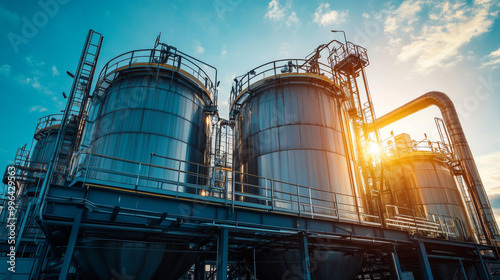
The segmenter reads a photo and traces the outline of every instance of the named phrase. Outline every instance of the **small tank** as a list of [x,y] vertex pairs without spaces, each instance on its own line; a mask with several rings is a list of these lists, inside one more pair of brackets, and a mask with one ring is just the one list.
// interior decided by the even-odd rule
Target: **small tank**
[[438,149],[434,148],[424,149],[413,145],[410,136],[406,134],[395,136],[395,146],[386,162],[387,178],[387,183],[392,192],[393,202],[398,206],[411,209],[414,215],[439,222],[454,235],[449,237],[460,240],[472,240],[474,233],[466,208],[464,200],[461,194],[454,176],[448,151],[444,149]]
[[35,140],[37,141],[31,153],[30,162],[30,168],[39,168],[46,169],[48,164],[49,163],[54,152],[55,146],[57,139],[61,122],[62,115],[58,114],[45,116],[39,119],[37,125],[34,136]]

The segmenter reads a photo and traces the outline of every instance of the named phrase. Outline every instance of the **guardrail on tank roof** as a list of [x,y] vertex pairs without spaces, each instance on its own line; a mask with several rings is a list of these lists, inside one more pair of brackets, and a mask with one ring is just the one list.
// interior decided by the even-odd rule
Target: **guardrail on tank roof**
[[[217,81],[217,71],[214,67],[173,48],[167,52],[166,51],[157,49],[142,49],[130,51],[122,54],[110,60],[103,68],[99,75],[95,88],[94,95],[100,95],[117,76],[118,72],[127,69],[138,66],[147,66],[159,68],[168,68],[177,71],[181,71],[196,83],[205,89],[212,99],[216,95]],[[151,75],[157,75],[157,71],[152,71]],[[212,73],[207,73],[206,69],[210,69]]]
[[59,125],[60,125],[63,118],[63,114],[52,114],[40,118],[39,120],[38,118],[37,124],[34,135],[36,136],[39,132],[48,128],[52,126]]
[[236,100],[239,102],[245,99],[245,95],[249,94],[249,88],[258,81],[268,78],[276,78],[283,75],[296,74],[314,74],[323,77],[331,82],[335,83],[339,89],[341,89],[345,92],[347,92],[347,86],[336,73],[332,72],[332,68],[328,65],[320,62],[309,64],[307,59],[282,59],[269,62],[256,67],[249,71],[245,74],[234,79],[234,83],[231,91],[229,105],[233,106]]

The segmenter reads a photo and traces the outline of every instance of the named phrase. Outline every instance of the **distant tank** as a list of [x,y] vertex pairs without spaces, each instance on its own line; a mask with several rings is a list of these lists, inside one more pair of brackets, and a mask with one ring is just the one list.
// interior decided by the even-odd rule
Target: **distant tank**
[[395,148],[386,163],[388,179],[387,183],[392,192],[395,205],[411,209],[416,216],[427,218],[440,222],[453,234],[452,238],[463,240],[472,240],[474,233],[464,202],[448,160],[447,152],[435,150],[417,150],[412,147],[410,135],[403,134],[395,137]]

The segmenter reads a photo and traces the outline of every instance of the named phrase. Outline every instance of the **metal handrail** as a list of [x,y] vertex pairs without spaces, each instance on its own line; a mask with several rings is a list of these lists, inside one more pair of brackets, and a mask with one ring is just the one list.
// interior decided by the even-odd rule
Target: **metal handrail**
[[40,118],[37,122],[37,126],[36,126],[34,135],[35,135],[42,130],[46,129],[54,125],[60,125],[62,121],[64,115],[62,114],[52,114]]
[[[353,196],[286,182],[234,171],[222,170],[224,172],[231,172],[231,176],[224,176],[225,184],[216,184],[221,181],[213,178],[213,172],[202,173],[183,170],[179,166],[193,163],[169,158],[172,167],[156,165],[84,152],[78,154],[72,174],[73,178],[85,182],[92,179],[111,182],[123,187],[137,190],[138,187],[144,190],[155,192],[159,190],[172,193],[176,197],[189,196],[198,199],[209,196],[216,201],[220,200],[221,204],[228,205],[228,199],[233,207],[236,200],[235,196],[252,199],[254,201],[236,201],[236,204],[251,208],[290,213],[305,216],[316,216],[336,220],[356,221],[363,224],[366,218],[368,224],[381,226],[381,217],[358,212],[362,211],[354,202],[357,198]],[[106,164],[95,164],[104,161],[120,162],[133,165],[127,171],[105,168]],[[242,175],[257,178],[263,182],[271,182],[263,185],[239,182],[234,179]],[[161,174],[166,174],[170,172],[172,178],[156,177],[149,174],[152,169],[162,170]],[[193,183],[181,181],[181,176],[191,176]],[[179,190],[179,187],[189,188],[193,191],[186,193]],[[246,188],[253,188],[252,192],[242,191]],[[196,164],[206,169],[207,165]],[[323,198],[331,196],[331,200]],[[231,190],[226,189],[231,186]],[[227,195],[230,191],[232,195]]]
[[[403,207],[395,205],[386,205],[386,220],[390,226],[397,227],[403,230],[404,229],[411,231],[414,231],[425,234],[427,232],[431,232],[437,234],[443,234],[447,237],[452,236],[456,236],[456,232],[450,230],[448,226],[441,220],[448,218],[455,219],[452,217],[439,215],[431,213],[427,213],[427,216],[434,218],[432,219],[425,217],[419,217],[415,215],[415,211],[411,208]],[[400,213],[400,209],[401,210],[409,211],[410,215]],[[391,215],[389,209],[393,209],[395,215]],[[439,221],[435,221],[436,216]]]
[[[96,84],[96,90],[98,95],[101,89],[105,88],[109,85],[107,79],[110,76],[117,73],[117,71],[130,68],[139,63],[147,63],[160,67],[164,65],[168,65],[172,67],[176,70],[183,70],[191,75],[204,85],[211,95],[214,97],[217,85],[217,70],[213,67],[205,63],[179,51],[174,53],[170,53],[166,61],[162,55],[162,50],[154,49],[139,49],[124,53],[108,61],[101,71]],[[200,66],[197,63],[211,67],[215,71],[210,75]],[[157,75],[156,71],[151,74]]]
[[329,65],[319,62],[318,61],[319,73],[314,73],[312,67],[306,64],[307,60],[303,59],[282,59],[265,63],[254,68],[243,75],[235,78],[235,83],[231,92],[229,104],[233,106],[235,101],[240,99],[241,92],[248,91],[252,84],[251,81],[260,80],[271,77],[277,77],[281,74],[285,74],[298,73],[302,74],[311,73],[326,77],[330,80],[334,80],[334,74]]
[[427,141],[423,142],[412,142],[410,147],[403,149],[398,148],[395,143],[391,143],[385,147],[385,151],[388,156],[397,154],[402,155],[407,154],[413,152],[429,152],[438,155],[453,157],[453,155],[450,151],[450,146],[444,143],[437,141]]

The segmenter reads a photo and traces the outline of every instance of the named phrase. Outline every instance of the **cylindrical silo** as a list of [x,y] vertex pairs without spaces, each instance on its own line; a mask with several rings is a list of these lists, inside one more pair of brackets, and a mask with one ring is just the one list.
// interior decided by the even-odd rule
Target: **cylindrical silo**
[[[209,126],[207,117],[204,112],[205,106],[210,105],[212,97],[202,83],[184,71],[177,69],[165,64],[151,63],[138,63],[109,74],[113,79],[102,93],[95,97],[92,103],[92,127],[89,138],[90,153],[93,155],[92,166],[102,168],[102,172],[88,175],[101,179],[127,183],[135,182],[134,176],[107,173],[103,170],[132,174],[136,174],[155,179],[147,181],[141,181],[141,185],[151,187],[184,192],[194,192],[194,190],[180,186],[175,183],[200,183],[200,179],[190,173],[203,173],[206,155],[206,143]],[[151,182],[157,179],[163,183]]]
[[[178,53],[170,53],[163,50],[141,50],[122,55],[108,62],[100,75],[92,101],[90,115],[83,146],[89,152],[77,164],[78,168],[87,167],[86,180],[92,179],[103,185],[109,184],[126,188],[140,188],[144,191],[165,193],[165,191],[187,192],[196,193],[195,185],[203,185],[206,178],[195,174],[206,174],[208,169],[204,166],[207,152],[206,142],[210,127],[209,119],[204,110],[213,103],[210,79],[203,70]],[[113,271],[125,268],[128,275],[132,275],[138,279],[176,279],[191,267],[197,256],[198,252],[191,252],[187,244],[151,244],[126,239],[118,241],[80,241],[89,243],[78,249],[78,261],[85,279],[110,279]],[[137,262],[138,257],[148,262]]]
[[[232,104],[232,114],[235,120],[234,167],[236,180],[235,188],[236,198],[243,201],[263,204],[261,197],[266,197],[268,205],[272,198],[274,209],[283,208],[293,211],[298,211],[296,192],[305,197],[310,196],[304,190],[311,188],[310,195],[314,213],[330,215],[355,220],[357,216],[355,184],[349,170],[349,161],[346,149],[350,142],[345,136],[346,122],[346,113],[342,106],[337,85],[322,75],[298,72],[280,74],[249,83],[251,88],[243,89]],[[276,279],[286,277],[301,263],[299,251],[263,250],[257,253],[257,277],[264,279]],[[326,250],[322,252],[326,261],[318,263],[317,268],[311,273],[312,279],[325,279],[327,275],[341,279],[351,278],[359,272],[363,264],[363,255],[354,254],[349,257],[338,251]],[[338,270],[338,266],[349,267],[349,271]],[[337,267],[337,274],[331,274],[332,267]],[[299,211],[307,212],[312,210],[305,207]],[[268,188],[273,188],[272,196]],[[298,191],[297,186],[303,186]]]
[[39,119],[38,122],[34,137],[36,141],[36,143],[31,153],[30,162],[30,167],[35,168],[41,168],[45,169],[51,159],[53,155],[58,134],[60,126],[61,120],[62,115],[49,115]]
[[444,228],[452,234],[450,238],[462,240],[473,240],[474,236],[474,232],[472,228],[471,221],[467,213],[466,206],[459,189],[452,170],[447,159],[446,154],[438,151],[419,151],[412,149],[410,145],[408,149],[401,149],[397,148],[397,152],[389,157],[386,162],[387,178],[386,182],[391,190],[393,199],[393,203],[397,206],[411,209],[415,216],[431,219],[441,223]]
[[[325,207],[335,207],[333,202],[338,200],[340,206],[355,205],[353,184],[350,180],[343,131],[343,113],[335,84],[323,76],[307,73],[280,74],[277,78],[264,79],[252,85],[251,93],[244,101],[236,100],[241,106],[236,114],[234,161],[234,170],[254,176],[240,175],[241,185],[236,185],[236,191],[265,195],[262,189],[253,188],[247,185],[265,186],[266,181],[255,176],[273,179],[273,189],[278,191],[273,195],[286,200],[287,196],[279,192],[295,193],[297,185],[311,187],[313,198],[318,198]],[[250,202],[252,198],[241,198]]]

